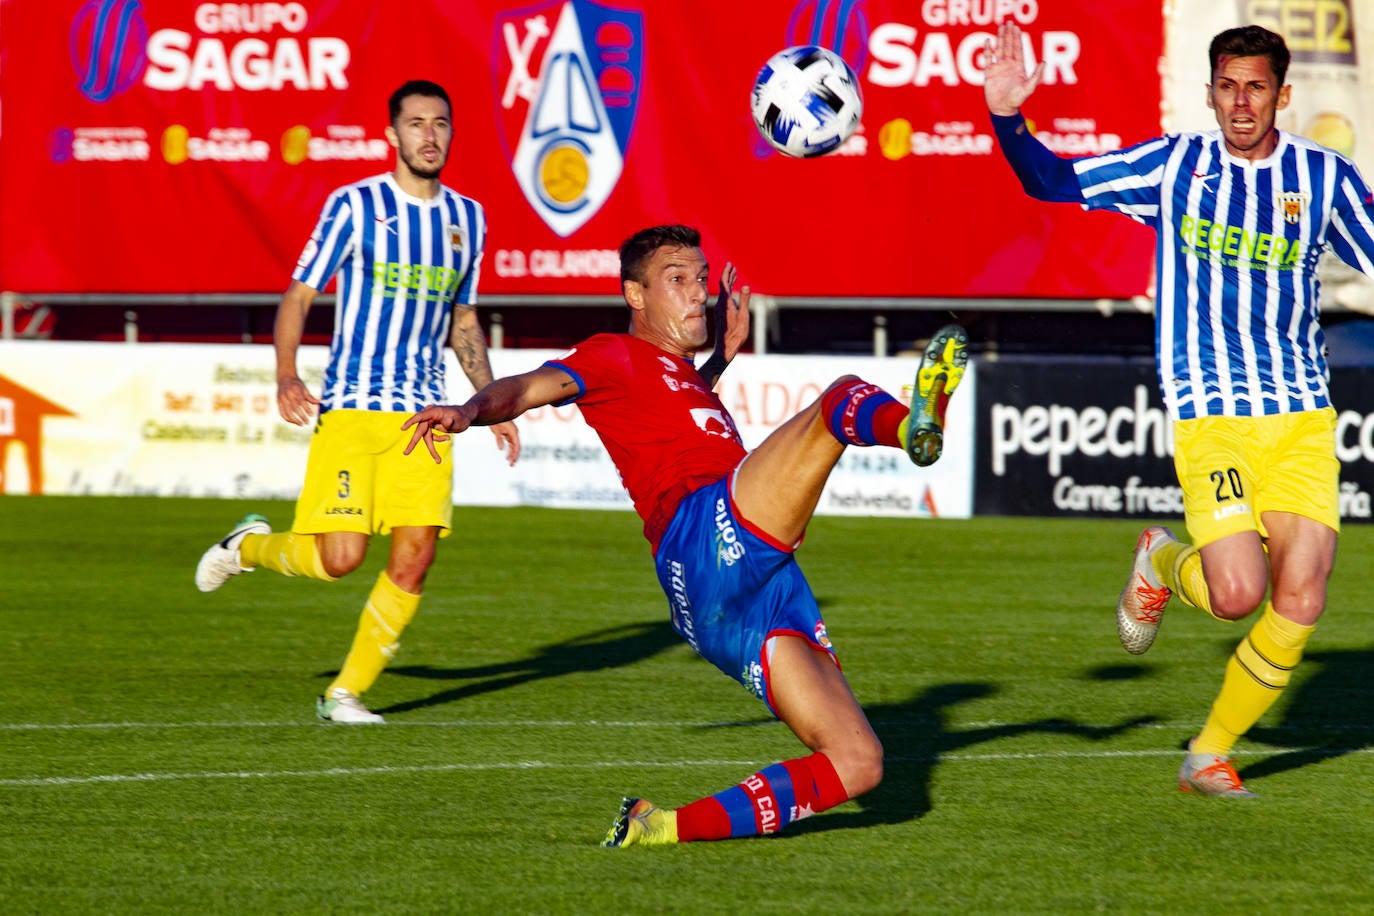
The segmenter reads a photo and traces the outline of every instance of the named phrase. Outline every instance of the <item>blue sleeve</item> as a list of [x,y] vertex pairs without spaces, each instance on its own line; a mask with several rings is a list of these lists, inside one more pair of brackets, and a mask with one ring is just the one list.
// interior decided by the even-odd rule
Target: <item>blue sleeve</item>
[[1333,203],[1331,224],[1328,240],[1334,253],[1347,264],[1374,279],[1374,191],[1366,184],[1354,164],[1340,159],[1337,184]]
[[1070,161],[1053,153],[1031,133],[1020,113],[1010,116],[991,115],[994,130],[1004,155],[1029,196],[1040,200],[1058,202],[1085,203],[1076,173]]

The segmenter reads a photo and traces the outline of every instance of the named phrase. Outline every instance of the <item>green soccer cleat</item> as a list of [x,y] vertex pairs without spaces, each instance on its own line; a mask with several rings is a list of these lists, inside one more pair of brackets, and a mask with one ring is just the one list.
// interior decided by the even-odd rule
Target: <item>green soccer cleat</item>
[[616,820],[608,831],[601,845],[608,848],[636,845],[669,845],[678,843],[676,816],[676,811],[664,811],[646,800],[625,797]]
[[943,327],[932,336],[924,351],[913,388],[905,449],[912,461],[921,468],[934,464],[942,454],[945,414],[949,398],[962,379],[968,362],[967,333],[960,325],[951,324]]
[[207,592],[216,590],[232,577],[246,571],[251,571],[252,567],[242,567],[239,549],[243,538],[249,534],[271,534],[271,529],[266,518],[258,514],[249,514],[239,521],[232,531],[206,551],[199,562],[195,574],[195,584],[200,591]]

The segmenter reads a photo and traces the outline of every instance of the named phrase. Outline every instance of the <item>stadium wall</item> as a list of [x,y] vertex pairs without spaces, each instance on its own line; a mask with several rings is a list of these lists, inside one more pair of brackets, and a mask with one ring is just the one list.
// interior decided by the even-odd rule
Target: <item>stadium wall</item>
[[[310,433],[281,421],[276,412],[274,355],[265,345],[130,345],[75,342],[0,342],[0,494],[133,495],[293,499],[299,491]],[[1138,361],[1014,359],[976,360],[951,408],[944,457],[935,467],[917,470],[895,450],[849,448],[821,498],[819,514],[965,518],[975,514],[1080,517],[1179,517],[1183,508],[1172,465],[1173,444],[1151,367]],[[455,440],[455,503],[467,505],[626,509],[631,507],[604,449],[574,406],[534,410],[519,420],[524,453],[511,469],[484,430],[472,430]],[[895,393],[910,383],[917,357],[739,356],[723,380],[721,395],[750,447],[812,400],[835,377],[852,371]],[[1331,387],[1337,407],[1342,517],[1351,523],[1374,520],[1374,369],[1334,368]],[[550,350],[492,350],[493,369],[498,376],[528,371],[559,352]],[[324,347],[306,346],[301,353],[302,377],[317,388],[328,356]],[[460,401],[472,392],[449,353],[450,395]]]

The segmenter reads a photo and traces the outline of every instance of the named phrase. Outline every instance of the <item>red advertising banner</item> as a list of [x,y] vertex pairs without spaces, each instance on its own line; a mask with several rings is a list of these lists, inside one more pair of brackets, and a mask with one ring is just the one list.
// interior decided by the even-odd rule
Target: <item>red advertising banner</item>
[[[1125,298],[1145,290],[1152,236],[1124,219],[1028,201],[995,147],[981,94],[980,49],[1000,18],[1020,22],[1047,74],[1028,111],[1042,140],[1066,155],[1109,149],[1160,133],[1161,0],[776,0],[651,3],[647,0],[435,0],[380,4],[324,0],[278,3],[199,3],[182,0],[0,0],[0,288],[23,293],[200,293],[281,291],[330,189],[393,167],[384,133],[387,96],[406,78],[432,78],[449,89],[458,136],[443,180],[486,206],[490,230],[480,289],[487,294],[614,294],[619,241],[645,224],[681,221],[702,227],[711,259],[735,261],[754,289],[777,296]],[[799,43],[838,49],[858,74],[866,105],[860,131],[836,152],[811,161],[788,159],[767,146],[754,128],[748,105],[754,75],[773,52]]]

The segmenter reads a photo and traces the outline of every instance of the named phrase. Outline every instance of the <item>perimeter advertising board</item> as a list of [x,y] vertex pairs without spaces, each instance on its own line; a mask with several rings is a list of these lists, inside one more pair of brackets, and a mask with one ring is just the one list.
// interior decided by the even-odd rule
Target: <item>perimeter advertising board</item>
[[[261,345],[126,345],[71,342],[0,342],[0,494],[189,496],[263,499],[296,497],[302,480],[311,431],[282,422],[277,413],[273,348]],[[467,505],[527,505],[566,508],[628,509],[632,507],[604,448],[574,406],[539,408],[519,418],[523,455],[510,468],[488,430],[474,429],[456,438],[454,452],[455,502]],[[944,456],[933,468],[916,468],[896,449],[850,448],[840,460],[818,505],[819,514],[967,518],[972,512],[973,405],[978,383],[974,366],[952,402]],[[721,397],[749,448],[816,398],[833,379],[851,371],[896,393],[914,375],[918,358],[744,357],[736,358],[718,387]],[[496,350],[490,356],[497,377],[526,371],[559,354],[553,351]],[[302,379],[317,391],[328,353],[324,347],[301,348]],[[463,401],[472,391],[449,353],[450,397]]]
[[[1059,153],[1107,150],[1159,133],[1161,0],[921,0],[773,0],[652,3],[647,0],[429,0],[384,4],[308,0],[241,4],[182,0],[0,0],[0,240],[0,288],[28,294],[110,292],[165,293],[275,292],[282,289],[329,189],[392,167],[385,131],[387,95],[405,79],[439,80],[453,95],[458,138],[444,179],[486,205],[490,228],[481,289],[504,294],[615,294],[618,242],[641,226],[674,221],[700,225],[712,261],[733,260],[756,291],[777,296],[969,296],[1128,297],[1147,287],[1150,234],[1126,220],[1028,201],[995,148],[981,93],[980,51],[998,19],[1013,19],[1027,31],[1030,58],[1047,64],[1036,107],[1040,137]],[[774,51],[805,42],[838,48],[858,73],[867,104],[861,129],[840,151],[818,160],[790,160],[768,148],[752,125],[748,102],[754,75]]]
[[[1152,365],[1098,362],[1067,363],[1037,361],[981,363],[977,411],[975,514],[1088,517],[1183,518],[1182,493],[1174,473],[1172,427],[1160,399]],[[1374,518],[1374,370],[1333,369],[1330,388],[1338,411],[1337,454],[1341,462],[1340,507],[1343,520],[1367,522]]]

